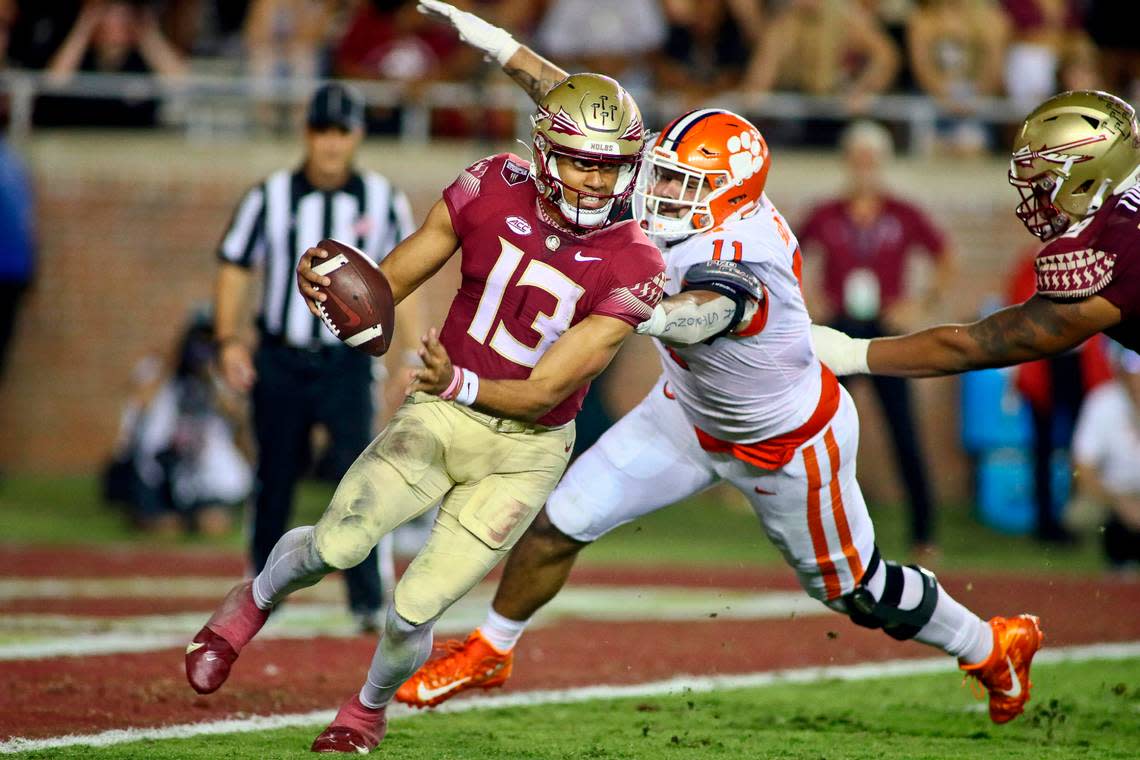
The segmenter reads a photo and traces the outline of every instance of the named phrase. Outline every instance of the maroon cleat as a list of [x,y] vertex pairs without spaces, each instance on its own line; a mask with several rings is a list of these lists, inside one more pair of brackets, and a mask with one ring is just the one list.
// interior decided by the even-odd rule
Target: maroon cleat
[[366,754],[377,747],[384,737],[387,730],[386,707],[376,709],[368,708],[361,703],[358,695],[355,694],[341,706],[332,722],[314,741],[311,747],[311,752],[326,753],[347,753]]
[[231,589],[215,612],[186,648],[185,664],[188,681],[194,690],[201,694],[208,694],[217,690],[227,679],[233,663],[237,658],[242,648],[262,627],[269,615],[269,611],[259,609],[254,602],[252,594],[252,580],[241,583]]

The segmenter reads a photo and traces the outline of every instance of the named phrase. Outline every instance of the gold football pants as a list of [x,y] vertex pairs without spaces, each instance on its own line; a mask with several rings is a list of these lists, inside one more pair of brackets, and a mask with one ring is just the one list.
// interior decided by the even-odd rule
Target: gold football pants
[[416,625],[435,618],[482,579],[504,557],[532,521],[565,470],[574,441],[574,424],[549,428],[486,415],[421,392],[408,398],[378,437],[361,453],[339,484],[329,506],[315,527],[316,548],[323,562],[341,570],[359,564],[382,536],[421,514],[442,499],[439,513],[429,538],[395,587],[394,602],[397,614]]

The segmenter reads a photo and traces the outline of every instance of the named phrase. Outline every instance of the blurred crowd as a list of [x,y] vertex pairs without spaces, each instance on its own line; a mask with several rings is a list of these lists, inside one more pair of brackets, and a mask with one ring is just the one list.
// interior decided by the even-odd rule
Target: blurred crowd
[[[502,25],[565,67],[608,72],[638,93],[673,91],[696,103],[706,103],[724,91],[744,92],[759,105],[767,92],[786,92],[838,96],[851,115],[866,113],[872,96],[882,93],[923,94],[939,106],[938,139],[953,150],[983,149],[992,139],[985,121],[977,116],[980,96],[1004,96],[1024,108],[1061,89],[1101,87],[1134,101],[1140,93],[1140,39],[1130,33],[1130,3],[1113,0],[622,0],[456,0],[455,4]],[[416,88],[433,81],[463,81],[497,75],[447,28],[416,12],[415,0],[0,0],[0,66],[45,71],[52,82],[65,83],[76,72],[149,74],[170,81],[189,71],[251,76],[264,86],[323,77],[385,80]],[[37,123],[155,124],[157,102],[141,95],[113,104],[112,110],[81,107],[71,100],[37,105]],[[469,134],[471,126],[458,111],[436,118],[436,134]],[[390,126],[392,114],[373,113],[374,130]]]

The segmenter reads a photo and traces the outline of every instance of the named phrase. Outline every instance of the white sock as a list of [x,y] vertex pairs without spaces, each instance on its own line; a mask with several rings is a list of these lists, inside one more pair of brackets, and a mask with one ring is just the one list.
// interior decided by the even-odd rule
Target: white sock
[[[993,634],[989,624],[952,597],[939,582],[938,587],[938,599],[930,620],[915,634],[915,640],[936,647],[966,663],[973,664],[981,662],[988,658],[993,646]],[[904,583],[899,605],[900,610],[913,609],[921,603],[923,583],[920,573],[909,567],[901,567]],[[875,575],[864,582],[876,600],[881,599],[885,586],[886,564],[881,562]]]
[[954,599],[940,586],[938,600],[932,617],[916,636],[916,640],[941,648],[948,654],[959,658],[962,662],[972,664],[981,662],[988,658],[993,646],[993,634],[989,624]]
[[316,549],[312,526],[302,526],[293,529],[284,534],[274,546],[264,568],[254,580],[252,595],[258,608],[264,610],[270,609],[294,591],[314,585],[333,569],[321,560]]
[[505,654],[513,649],[529,623],[529,619],[522,621],[514,621],[496,613],[493,609],[489,609],[487,617],[483,625],[479,627],[480,634],[491,644],[493,648],[501,654]]

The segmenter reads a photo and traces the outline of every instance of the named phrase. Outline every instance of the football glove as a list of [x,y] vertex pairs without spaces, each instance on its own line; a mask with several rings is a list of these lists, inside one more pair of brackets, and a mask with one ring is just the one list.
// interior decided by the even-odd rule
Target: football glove
[[484,52],[486,58],[505,65],[521,45],[512,35],[502,28],[493,25],[473,13],[462,11],[448,3],[437,0],[418,0],[417,9],[422,14],[446,20],[454,27],[462,41]]

